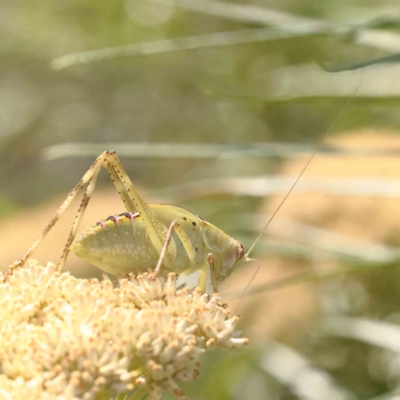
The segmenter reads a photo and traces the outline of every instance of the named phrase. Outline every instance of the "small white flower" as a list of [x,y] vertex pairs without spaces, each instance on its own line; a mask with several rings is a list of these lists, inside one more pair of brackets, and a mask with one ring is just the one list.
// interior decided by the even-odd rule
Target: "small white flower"
[[78,279],[67,273],[59,274],[55,265],[50,263],[44,268],[32,259],[24,267],[16,268],[7,280],[0,274],[0,399],[83,399],[91,400],[99,393],[112,396],[138,388],[146,389],[149,399],[161,400],[161,389],[167,389],[179,399],[186,399],[178,384],[180,382],[195,379],[199,373],[198,357],[203,352],[218,348],[228,349],[242,346],[248,343],[248,339],[236,337],[234,332],[238,317],[229,317],[230,313],[219,297],[202,294],[196,287],[193,291],[186,287],[176,291],[176,274],[170,274],[168,278],[156,277],[150,273],[118,279],[115,285],[109,280]]

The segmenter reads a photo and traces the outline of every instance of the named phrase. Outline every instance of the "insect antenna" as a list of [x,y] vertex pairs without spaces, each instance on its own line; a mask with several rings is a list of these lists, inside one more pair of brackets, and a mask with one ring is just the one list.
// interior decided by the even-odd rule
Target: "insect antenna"
[[303,167],[299,174],[282,200],[269,219],[264,227],[250,247],[245,255],[247,259],[248,257],[261,237],[263,236],[266,231],[268,227],[288,198],[305,172],[316,155],[317,155],[325,140],[332,131],[337,122],[344,111],[350,104],[354,98],[358,91],[361,85],[362,79],[362,73],[357,85],[353,93],[342,106],[329,128],[323,135],[317,144],[311,156],[307,161]]
[[253,274],[250,279],[247,283],[245,287],[241,292],[238,304],[237,303],[235,314],[239,314],[239,310],[241,309],[242,303],[253,282],[257,275],[260,269],[260,264],[259,260],[255,259],[248,259],[248,261],[253,261],[257,263],[257,266]]

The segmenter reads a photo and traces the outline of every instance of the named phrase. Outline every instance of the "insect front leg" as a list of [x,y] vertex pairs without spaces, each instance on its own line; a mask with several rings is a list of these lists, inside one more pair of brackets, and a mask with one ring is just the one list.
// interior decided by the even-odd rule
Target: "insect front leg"
[[209,266],[208,264],[204,264],[200,270],[200,273],[198,282],[197,286],[200,288],[202,292],[204,292],[206,291],[207,275],[208,277]]
[[[177,221],[173,221],[170,226],[168,230],[166,239],[155,270],[156,274],[160,271],[169,243],[172,239],[174,230],[182,243],[187,254],[189,259],[188,269],[192,269],[195,265],[196,261],[196,255],[193,246],[188,237],[185,231],[179,224]],[[197,287],[198,285],[201,289],[205,293],[208,271],[210,269],[212,282],[214,292],[217,292],[217,285],[215,273],[214,262],[214,257],[212,253],[209,253],[206,262],[200,272],[200,276]]]
[[214,261],[214,257],[212,253],[208,253],[206,260],[200,271],[199,281],[197,286],[204,292],[206,291],[206,287],[208,274],[209,270],[211,274],[211,281],[213,288],[214,293],[218,293],[218,288],[216,278]]

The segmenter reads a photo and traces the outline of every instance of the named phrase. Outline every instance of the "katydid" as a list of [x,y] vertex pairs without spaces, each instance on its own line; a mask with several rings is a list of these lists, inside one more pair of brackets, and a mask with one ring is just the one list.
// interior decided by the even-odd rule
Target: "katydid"
[[[208,272],[210,269],[212,282],[215,292],[218,284],[224,280],[237,268],[239,260],[249,261],[242,244],[226,234],[220,229],[185,209],[173,205],[155,204],[146,204],[135,188],[114,151],[105,151],[94,162],[75,187],[69,194],[55,214],[23,257],[13,265],[6,276],[11,273],[13,269],[24,265],[44,239],[47,234],[70,205],[81,190],[86,189],[76,217],[73,224],[59,264],[59,271],[62,271],[70,250],[103,270],[112,274],[124,275],[131,272],[138,273],[146,271],[157,266],[156,271],[161,269],[186,275],[200,270],[199,287],[205,291]],[[107,170],[125,205],[126,212],[112,216],[90,227],[77,235],[78,227],[94,189],[98,175],[102,167]]]
[[[23,257],[11,266],[5,278],[16,268],[24,265],[44,239],[47,234],[79,193],[86,187],[79,209],[73,224],[58,267],[62,272],[70,250],[80,257],[109,273],[117,275],[124,275],[132,272],[137,274],[154,268],[157,274],[161,270],[187,275],[200,270],[198,286],[205,291],[209,270],[213,289],[217,292],[217,285],[225,280],[243,262],[248,262],[252,260],[249,256],[255,245],[263,234],[306,170],[333,126],[331,128],[324,134],[312,154],[277,208],[246,254],[242,243],[232,238],[221,230],[198,216],[178,206],[161,204],[147,204],[139,194],[122,165],[115,151],[105,151],[96,159],[62,204]],[[101,167],[106,169],[126,207],[126,212],[111,216],[104,221],[100,221],[77,235],[78,228],[94,189]]]

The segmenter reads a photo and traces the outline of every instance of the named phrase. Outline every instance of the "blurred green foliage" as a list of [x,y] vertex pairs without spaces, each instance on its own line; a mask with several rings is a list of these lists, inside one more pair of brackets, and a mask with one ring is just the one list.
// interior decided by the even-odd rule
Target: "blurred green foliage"
[[[64,2],[59,0],[37,2],[3,0],[0,21],[0,188],[0,218],[27,206],[43,204],[57,194],[66,194],[80,178],[93,158],[68,157],[46,162],[43,156],[45,148],[70,142],[104,144],[104,151],[108,143],[214,143],[238,145],[257,142],[305,142],[314,144],[334,124],[332,133],[364,127],[399,129],[400,118],[397,105],[400,89],[397,59],[393,56],[390,64],[369,62],[400,53],[400,8],[397,0],[351,1],[347,2],[300,0],[213,3],[209,1],[99,1],[85,0]],[[191,399],[320,399],[394,399],[400,384],[399,349],[371,344],[370,338],[381,337],[384,344],[387,333],[372,328],[360,334],[324,330],[324,323],[316,320],[312,330],[287,347],[271,342],[255,344],[247,350],[229,355],[217,354],[210,360],[204,360],[200,378],[185,388]],[[389,337],[400,344],[398,304],[399,281],[397,263],[392,260],[364,274],[342,275],[320,286],[321,319],[338,314],[354,318],[354,328],[361,318],[388,322],[395,327]],[[205,159],[123,159],[134,183],[154,189],[205,179],[271,174],[279,167],[279,158]],[[223,228],[236,221],[233,231],[243,238],[248,227],[238,226],[236,216],[256,209],[260,200],[225,195],[188,200],[184,204]],[[53,70],[50,63],[61,56],[99,49],[91,63],[82,63],[79,53],[70,68]],[[193,50],[155,51],[152,42],[175,39],[179,42],[161,42],[162,46],[185,43],[179,39],[198,36],[201,44]],[[153,55],[142,55],[136,48],[105,58],[103,49],[146,42]],[[270,39],[244,40],[244,31],[265,29]],[[327,68],[346,65],[355,70],[337,75],[326,73],[318,64]],[[222,46],[216,41],[223,37],[235,38],[238,42]],[[358,62],[370,65],[366,70],[357,70]],[[344,271],[352,262],[340,261]],[[385,242],[398,245],[398,241],[391,237]]]

